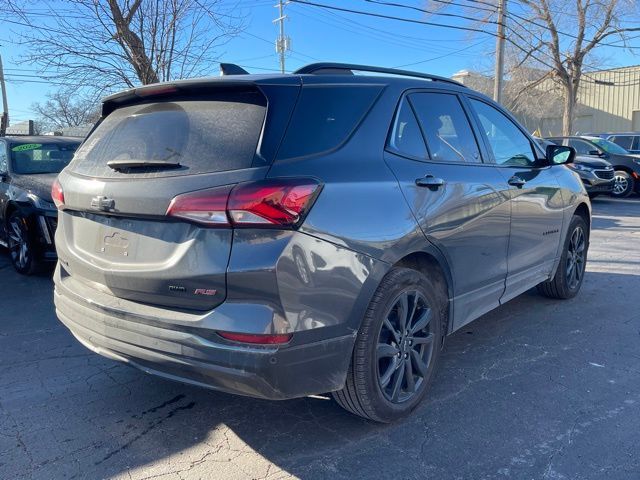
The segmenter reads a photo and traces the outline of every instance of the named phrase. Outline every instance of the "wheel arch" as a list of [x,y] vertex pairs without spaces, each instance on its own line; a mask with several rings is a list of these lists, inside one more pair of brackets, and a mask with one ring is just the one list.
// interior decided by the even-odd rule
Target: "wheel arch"
[[419,271],[429,277],[434,283],[436,287],[447,301],[443,315],[443,331],[446,336],[449,333],[450,321],[453,317],[453,278],[449,267],[445,259],[439,255],[434,253],[423,251],[417,251],[406,255],[397,261],[393,266],[409,268]]
[[25,216],[26,217],[30,217],[33,213],[34,208],[30,203],[17,201],[15,199],[8,202],[5,208],[3,220],[6,227],[8,225],[9,219],[12,214],[17,211],[23,211]]
[[627,166],[623,165],[613,165],[614,171],[624,171],[627,173],[628,173],[633,176],[634,172],[633,169]]
[[574,215],[577,215],[583,218],[590,233],[591,227],[591,212],[589,206],[583,202],[578,205],[574,211]]

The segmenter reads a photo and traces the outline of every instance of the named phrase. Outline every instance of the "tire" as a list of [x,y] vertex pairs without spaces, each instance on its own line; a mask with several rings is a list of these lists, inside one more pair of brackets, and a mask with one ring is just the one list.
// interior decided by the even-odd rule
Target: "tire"
[[38,265],[35,257],[35,253],[29,224],[26,218],[19,212],[15,212],[10,215],[7,225],[7,235],[10,258],[14,269],[19,273],[25,275],[30,275],[36,272]]
[[[357,336],[345,386],[332,394],[337,403],[351,413],[377,422],[390,423],[409,414],[423,399],[427,392],[438,363],[442,343],[443,317],[447,302],[428,278],[417,270],[396,267],[390,270],[377,289],[368,307]],[[406,332],[402,332],[402,318],[410,318]]]
[[628,172],[620,170],[616,170],[614,176],[614,187],[611,196],[615,198],[626,198],[633,192],[635,187],[633,178]]
[[589,242],[589,231],[586,223],[584,219],[578,215],[574,215],[571,221],[565,241],[561,259],[554,276],[550,281],[543,282],[538,285],[539,292],[548,297],[556,299],[566,299],[573,298],[579,291],[584,279]]

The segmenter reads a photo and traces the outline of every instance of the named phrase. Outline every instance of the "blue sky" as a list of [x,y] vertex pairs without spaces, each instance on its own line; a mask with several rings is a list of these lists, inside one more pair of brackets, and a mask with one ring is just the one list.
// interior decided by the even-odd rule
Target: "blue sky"
[[[492,67],[495,38],[489,35],[401,22],[322,9],[306,5],[290,4],[286,6],[286,32],[291,38],[292,51],[287,56],[286,69],[291,71],[305,64],[320,60],[372,64],[393,67],[399,67],[449,76],[462,69],[469,69],[490,72]],[[279,68],[274,46],[277,28],[271,21],[277,17],[276,0],[222,0],[224,4],[237,5],[247,17],[247,30],[219,49],[219,53],[224,61],[242,64],[251,72],[271,71]],[[34,117],[30,108],[34,102],[43,101],[47,92],[56,89],[39,78],[33,66],[17,63],[23,51],[16,43],[22,27],[12,24],[0,30],[0,48],[7,78],[11,123]],[[318,3],[453,25],[468,25],[468,21],[452,18],[434,17],[428,18],[419,12],[385,6],[379,6],[359,0],[317,0]],[[640,64],[639,56],[618,48],[602,47],[597,53],[597,64],[604,68]],[[424,7],[427,1],[409,0],[404,4]],[[489,24],[485,29],[492,32],[494,26]],[[512,7],[517,10],[517,3]]]

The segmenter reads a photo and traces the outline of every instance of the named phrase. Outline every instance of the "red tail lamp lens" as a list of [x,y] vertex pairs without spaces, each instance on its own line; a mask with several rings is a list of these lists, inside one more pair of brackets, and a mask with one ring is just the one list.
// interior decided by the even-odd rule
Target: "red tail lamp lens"
[[226,206],[231,186],[225,186],[216,188],[198,191],[177,196],[173,199],[168,208],[167,215],[182,218],[210,226],[229,226],[226,210]]
[[52,185],[51,195],[55,206],[59,209],[64,206],[64,193],[61,185],[57,178]]
[[227,206],[228,214],[235,225],[271,226],[291,226],[299,224],[311,207],[319,190],[319,183],[311,179],[275,179],[255,183],[239,184],[232,190]]
[[167,211],[167,215],[186,219],[211,226],[291,227],[299,225],[310,209],[320,190],[320,185],[317,180],[304,178],[306,179],[272,179],[204,190],[179,195],[173,199]]

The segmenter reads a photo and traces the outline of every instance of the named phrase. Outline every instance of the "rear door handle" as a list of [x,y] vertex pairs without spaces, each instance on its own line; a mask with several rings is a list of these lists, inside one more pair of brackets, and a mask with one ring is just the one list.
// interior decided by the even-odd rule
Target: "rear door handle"
[[508,180],[508,184],[512,186],[514,186],[518,188],[522,188],[526,183],[526,181],[516,175],[514,175]]
[[437,189],[445,184],[444,180],[440,178],[437,178],[432,175],[427,175],[424,177],[422,177],[415,180],[416,185],[422,187],[426,187],[432,189]]

